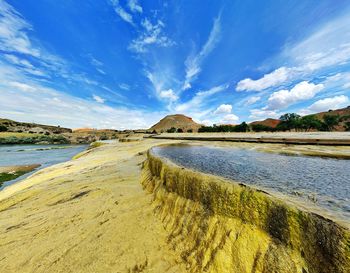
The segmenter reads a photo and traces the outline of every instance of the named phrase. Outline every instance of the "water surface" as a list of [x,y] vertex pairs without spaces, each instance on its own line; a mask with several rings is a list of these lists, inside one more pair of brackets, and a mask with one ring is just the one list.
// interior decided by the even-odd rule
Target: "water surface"
[[301,156],[294,156],[260,152],[250,149],[192,145],[172,145],[153,148],[153,152],[157,155],[167,158],[179,165],[212,174],[221,176],[249,185],[255,186],[262,189],[287,194],[302,200],[316,205],[331,214],[350,222],[350,160]]
[[[40,168],[46,167],[62,162],[69,160],[76,154],[84,150],[88,145],[0,145],[0,166],[26,165],[33,164],[41,164]],[[5,182],[0,189],[1,189],[30,175],[32,173],[29,173],[14,180]]]

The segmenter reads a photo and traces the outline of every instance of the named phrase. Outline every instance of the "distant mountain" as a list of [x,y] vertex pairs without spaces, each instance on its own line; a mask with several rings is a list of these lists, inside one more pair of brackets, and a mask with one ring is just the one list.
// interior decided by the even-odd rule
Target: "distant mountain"
[[149,130],[150,131],[156,131],[157,133],[166,132],[171,129],[174,128],[179,131],[186,132],[190,131],[197,132],[198,130],[202,125],[195,122],[191,118],[181,114],[176,114],[174,115],[169,115],[160,120],[159,122],[152,126]]
[[71,133],[72,131],[71,129],[58,126],[45,125],[33,123],[19,122],[8,119],[1,119],[0,117],[0,121],[1,131],[25,133],[48,134],[54,134]]
[[334,127],[334,130],[339,131],[344,131],[350,125],[348,125],[350,122],[350,106],[348,106],[348,107],[340,109],[332,110],[330,110],[326,112],[321,112],[314,115],[319,119],[322,120],[325,115],[336,115],[340,117],[339,122],[339,124]]
[[267,119],[260,121],[255,121],[250,123],[250,125],[260,125],[267,126],[272,128],[276,128],[278,124],[280,124],[281,121],[278,119],[267,118]]
[[350,106],[348,106],[348,107],[340,109],[333,110],[329,110],[326,112],[322,112],[315,114],[317,117],[322,119],[324,115],[334,115],[345,116],[349,116],[350,119]]

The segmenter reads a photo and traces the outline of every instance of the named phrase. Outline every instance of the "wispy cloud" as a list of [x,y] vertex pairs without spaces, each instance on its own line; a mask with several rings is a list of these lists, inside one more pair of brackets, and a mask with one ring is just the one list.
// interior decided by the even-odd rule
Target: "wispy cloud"
[[102,103],[103,104],[106,100],[101,97],[97,95],[93,94],[93,96],[92,96],[95,101],[99,103]]
[[176,94],[173,89],[169,88],[165,85],[168,81],[167,76],[163,74],[159,74],[153,73],[146,71],[146,76],[152,84],[156,97],[161,100],[165,100],[169,102],[173,102],[177,100],[179,98]]
[[0,64],[0,92],[1,96],[0,105],[0,116],[22,121],[33,122],[33,121],[45,124],[59,125],[73,128],[84,127],[121,129],[132,128],[147,128],[152,124],[159,120],[165,113],[155,112],[149,112],[121,107],[111,107],[102,103],[106,101],[99,96],[94,95],[94,100],[78,98],[64,93],[59,90],[47,87],[24,76],[21,71],[13,67],[7,67],[3,64]]
[[129,91],[130,90],[130,86],[128,84],[122,83],[120,85],[119,83],[119,88],[124,90]]
[[208,38],[206,42],[201,49],[199,53],[195,54],[192,54],[186,59],[185,63],[186,71],[186,75],[182,90],[185,90],[191,88],[191,83],[197,76],[201,71],[201,64],[206,57],[210,54],[215,47],[218,42],[220,38],[221,25],[220,22],[220,15],[214,19],[214,23]]
[[246,100],[245,105],[251,105],[261,100],[261,97],[259,96],[254,96],[250,97]]
[[253,120],[256,120],[270,118],[279,118],[281,115],[281,113],[277,113],[279,112],[273,110],[259,109],[251,109],[249,118]]
[[143,12],[143,8],[142,7],[139,3],[138,0],[128,0],[128,6],[131,11],[135,13],[136,12],[141,13]]
[[259,79],[255,80],[248,78],[239,81],[236,88],[237,91],[259,91],[273,87],[276,87],[282,84],[297,80],[305,79],[332,67],[339,67],[350,63],[350,34],[349,13],[346,14],[337,18],[319,27],[319,30],[310,35],[309,37],[300,42],[286,47],[279,57],[279,59],[290,64],[289,68],[285,66],[276,69]]
[[199,109],[205,101],[208,98],[214,95],[227,89],[229,85],[225,84],[224,85],[216,86],[208,90],[204,91],[197,92],[194,97],[190,100],[184,103],[180,104],[175,107],[175,110],[179,112],[183,112],[187,111],[191,109]]
[[113,6],[114,10],[115,11],[117,15],[119,15],[121,19],[130,24],[134,26],[135,25],[133,21],[132,15],[129,13],[120,5],[119,0],[110,0],[111,5]]
[[23,54],[27,54],[32,56],[39,57],[40,56],[40,52],[32,43],[28,37],[27,32],[32,30],[32,26],[24,20],[22,16],[11,6],[4,1],[5,0],[0,0],[0,50],[7,52],[18,52]]
[[161,47],[167,47],[171,46],[176,43],[164,34],[163,30],[165,26],[161,20],[157,20],[157,22],[153,24],[150,20],[146,18],[142,21],[141,25],[142,29],[139,36],[130,43],[129,49],[136,52],[141,53],[147,52],[148,46],[155,45]]

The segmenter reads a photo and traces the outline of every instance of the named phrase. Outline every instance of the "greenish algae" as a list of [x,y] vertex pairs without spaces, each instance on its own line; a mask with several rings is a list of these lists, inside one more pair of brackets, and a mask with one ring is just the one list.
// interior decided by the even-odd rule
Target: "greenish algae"
[[3,183],[7,181],[13,180],[25,174],[27,172],[23,171],[16,171],[18,172],[8,173],[0,173],[0,185],[1,187]]
[[350,268],[350,231],[346,228],[317,214],[297,208],[266,193],[243,185],[229,182],[222,178],[197,172],[180,167],[164,159],[157,158],[149,152],[148,158],[143,167],[142,184],[146,190],[152,193],[154,209],[156,213],[162,220],[166,229],[169,233],[169,243],[175,248],[182,252],[181,258],[188,264],[191,272],[230,272],[241,273],[245,272],[312,273],[348,273]]

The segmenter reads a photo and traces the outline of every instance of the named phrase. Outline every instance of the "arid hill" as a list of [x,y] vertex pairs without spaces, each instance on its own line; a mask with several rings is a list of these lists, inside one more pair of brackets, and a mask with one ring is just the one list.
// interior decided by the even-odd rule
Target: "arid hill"
[[22,133],[49,134],[54,134],[71,133],[72,131],[71,129],[58,126],[45,125],[33,123],[19,122],[8,119],[1,119],[0,117],[0,121],[1,131],[13,132]]
[[276,128],[278,124],[280,124],[281,121],[278,119],[267,118],[267,119],[260,121],[255,121],[250,123],[250,125],[259,125],[257,124],[261,125],[266,126],[273,128]]
[[169,115],[160,120],[159,122],[152,126],[149,130],[150,131],[155,131],[158,133],[165,132],[174,128],[178,131],[187,132],[190,131],[197,132],[198,130],[202,125],[199,124],[193,121],[192,118],[186,116],[181,114],[177,114],[173,115]]

